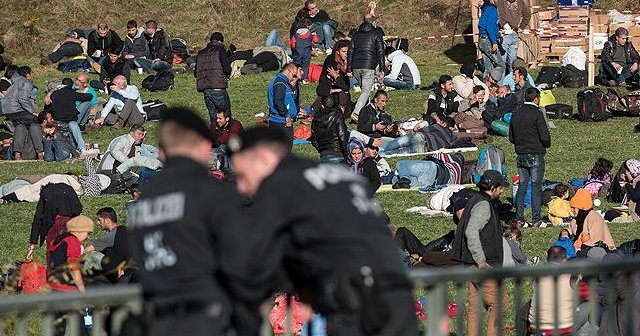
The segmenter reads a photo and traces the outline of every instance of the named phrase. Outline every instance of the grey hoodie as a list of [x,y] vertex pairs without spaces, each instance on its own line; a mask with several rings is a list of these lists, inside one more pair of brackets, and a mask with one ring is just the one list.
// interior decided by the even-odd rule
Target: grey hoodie
[[127,35],[124,41],[124,45],[122,51],[122,55],[123,57],[129,54],[133,54],[137,58],[150,58],[150,54],[146,38],[143,35],[144,30],[142,27],[138,27],[138,32],[134,38]]
[[18,113],[22,112],[35,113],[36,107],[35,99],[33,96],[33,84],[24,77],[17,74],[14,74],[11,79],[13,84],[9,88],[2,102],[2,112],[6,115]]

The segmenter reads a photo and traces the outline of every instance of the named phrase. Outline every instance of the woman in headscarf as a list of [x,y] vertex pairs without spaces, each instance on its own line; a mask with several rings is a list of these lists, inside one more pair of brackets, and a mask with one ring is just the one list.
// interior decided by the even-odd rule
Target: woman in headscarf
[[349,161],[352,171],[364,177],[370,183],[371,187],[370,191],[372,196],[378,189],[382,183],[376,163],[372,158],[365,155],[364,144],[359,140],[352,138],[348,145]]
[[577,190],[570,203],[575,216],[569,227],[571,233],[575,236],[574,243],[576,250],[580,250],[583,245],[591,247],[595,246],[599,242],[603,242],[611,251],[616,248],[608,227],[603,217],[597,212],[593,210],[591,194],[585,189]]

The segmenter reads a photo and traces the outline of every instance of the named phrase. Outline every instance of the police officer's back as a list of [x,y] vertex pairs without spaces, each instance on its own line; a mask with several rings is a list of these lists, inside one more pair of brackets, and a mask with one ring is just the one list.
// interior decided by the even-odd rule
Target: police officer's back
[[140,268],[140,280],[153,317],[148,330],[148,335],[221,335],[226,327],[226,322],[229,311],[229,299],[221,279],[219,240],[225,239],[221,230],[230,225],[235,207],[239,198],[237,193],[230,187],[209,177],[205,166],[211,151],[211,144],[208,128],[199,117],[189,110],[173,109],[167,111],[160,128],[160,143],[166,157],[165,169],[143,186],[141,198],[130,211],[128,221],[131,239],[131,248]]
[[[252,129],[229,144],[235,153],[232,158],[239,190],[255,199],[248,216],[253,219],[251,234],[247,237],[252,243],[251,253],[261,257],[254,261],[254,274],[260,274],[265,292],[281,289],[290,281],[296,294],[327,317],[333,335],[413,335],[417,334],[415,313],[411,297],[411,287],[389,232],[385,225],[380,207],[370,198],[365,181],[360,177],[337,165],[322,164],[286,154],[286,137],[274,129]],[[287,281],[278,278],[278,272],[284,272]],[[254,286],[258,284],[255,277],[249,280]]]

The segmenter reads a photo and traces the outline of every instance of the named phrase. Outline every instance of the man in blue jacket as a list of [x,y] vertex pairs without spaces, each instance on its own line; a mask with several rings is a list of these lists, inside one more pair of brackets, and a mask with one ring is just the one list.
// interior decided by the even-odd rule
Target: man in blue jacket
[[297,65],[293,63],[288,63],[283,67],[282,71],[275,76],[269,84],[267,89],[269,112],[268,120],[270,128],[279,128],[283,130],[290,140],[289,150],[291,150],[293,138],[293,122],[297,119],[298,108],[292,87],[299,78]]
[[494,3],[495,0],[485,0],[481,8],[481,13],[478,25],[479,34],[478,49],[483,53],[484,73],[484,77],[486,78],[494,68],[498,68],[504,69],[505,64],[499,50],[499,17],[497,8]]

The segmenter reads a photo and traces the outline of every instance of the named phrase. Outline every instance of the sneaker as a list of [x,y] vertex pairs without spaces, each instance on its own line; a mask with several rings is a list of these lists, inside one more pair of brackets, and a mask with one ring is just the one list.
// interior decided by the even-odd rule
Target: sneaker
[[326,54],[329,55],[333,54],[332,53],[332,48],[327,48],[326,50]]
[[538,221],[532,224],[533,227],[536,228],[544,228],[550,226],[550,224],[541,220]]

